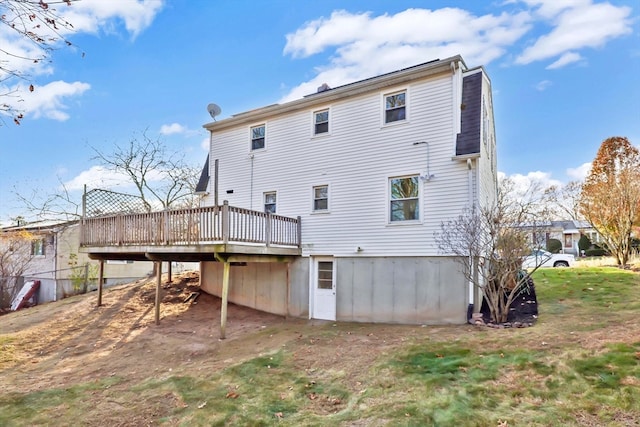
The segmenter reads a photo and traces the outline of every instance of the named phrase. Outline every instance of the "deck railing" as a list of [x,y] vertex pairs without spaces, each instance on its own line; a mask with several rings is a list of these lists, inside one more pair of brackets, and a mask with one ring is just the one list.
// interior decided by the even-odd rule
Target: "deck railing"
[[188,209],[178,209],[147,213],[133,214],[125,214],[83,219],[81,233],[81,246],[159,245],[187,245],[221,243],[244,243],[301,247],[301,226],[300,217],[294,218],[229,206],[226,200],[223,205]]

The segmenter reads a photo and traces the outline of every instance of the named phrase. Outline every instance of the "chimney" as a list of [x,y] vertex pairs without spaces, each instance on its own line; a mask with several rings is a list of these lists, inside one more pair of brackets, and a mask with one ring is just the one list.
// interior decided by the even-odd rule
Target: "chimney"
[[331,89],[329,85],[327,83],[323,83],[322,85],[317,88],[317,93],[319,93],[330,90]]

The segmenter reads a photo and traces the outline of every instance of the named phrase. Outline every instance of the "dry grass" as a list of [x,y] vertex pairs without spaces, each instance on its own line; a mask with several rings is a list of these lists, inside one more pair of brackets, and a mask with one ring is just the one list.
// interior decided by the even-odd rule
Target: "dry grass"
[[195,286],[192,276],[166,286],[160,326],[153,323],[153,283],[142,282],[105,292],[105,307],[95,308],[93,295],[76,297],[2,317],[0,321],[0,425],[265,425],[317,426],[402,425],[488,426],[507,425],[631,426],[640,424],[640,412],[636,404],[640,399],[640,274],[615,268],[540,269],[535,276],[541,318],[533,328],[497,330],[467,325],[430,327],[319,322],[282,318],[230,305],[226,341],[218,341],[219,300],[203,294],[194,306],[182,302]]

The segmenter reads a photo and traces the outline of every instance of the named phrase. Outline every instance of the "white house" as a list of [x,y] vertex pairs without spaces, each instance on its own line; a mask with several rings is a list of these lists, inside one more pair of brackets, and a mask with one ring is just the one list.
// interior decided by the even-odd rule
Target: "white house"
[[[249,257],[230,266],[228,301],[278,314],[331,320],[417,324],[464,323],[474,296],[452,255],[439,252],[434,236],[442,222],[453,218],[472,205],[483,206],[494,202],[497,189],[496,155],[491,83],[483,67],[468,69],[460,56],[437,60],[334,88],[323,85],[318,92],[288,103],[267,106],[204,125],[210,133],[210,151],[199,187],[203,206],[214,206],[224,200],[233,206],[291,217],[300,217],[301,255],[278,262],[265,262]],[[201,285],[204,291],[219,295],[222,291],[223,264],[210,258],[201,262]]]
[[[21,277],[7,278],[7,282],[12,284],[11,294],[18,291],[13,286],[21,286],[24,281],[37,280],[41,283],[37,293],[37,299],[38,303],[53,301],[78,293],[84,286],[84,278],[89,277],[87,289],[95,289],[97,276],[97,263],[90,260],[87,254],[79,252],[80,242],[80,229],[78,221],[38,221],[0,228],[0,240],[5,235],[13,232],[24,231],[29,233],[31,244],[22,246],[20,250],[29,252],[22,255],[21,259],[25,267]],[[104,270],[103,284],[107,286],[124,283],[150,275],[154,269],[150,261],[126,261],[108,260]]]

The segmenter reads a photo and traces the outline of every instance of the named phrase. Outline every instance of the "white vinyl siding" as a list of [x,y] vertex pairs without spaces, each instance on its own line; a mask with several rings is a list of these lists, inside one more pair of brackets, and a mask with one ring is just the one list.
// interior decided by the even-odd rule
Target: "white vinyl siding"
[[496,143],[495,130],[493,124],[493,108],[491,96],[491,88],[488,79],[483,77],[482,94],[482,100],[483,118],[481,126],[481,154],[477,164],[478,174],[477,178],[478,182],[478,202],[482,208],[495,202],[495,198],[497,186],[497,174]]
[[[212,150],[220,161],[219,188],[222,200],[227,199],[231,205],[262,210],[263,193],[278,188],[277,214],[294,217],[302,216],[303,255],[353,256],[358,246],[366,256],[441,255],[433,238],[441,222],[461,213],[468,201],[467,165],[450,159],[455,142],[455,133],[452,127],[453,89],[450,74],[443,74],[412,82],[406,89],[410,94],[411,121],[401,126],[381,126],[381,94],[396,93],[397,88],[379,89],[333,101],[331,107],[331,134],[323,136],[321,144],[300,143],[310,139],[310,112],[319,111],[324,105],[268,117],[268,150],[253,158],[248,157],[245,151],[238,149],[246,139],[246,128],[242,124],[214,131]],[[427,158],[433,179],[421,183],[420,224],[408,227],[389,226],[389,178],[427,172]],[[310,207],[310,188],[330,181],[330,215],[316,215]],[[208,195],[205,204],[213,205],[213,196]],[[425,144],[413,145],[420,141],[429,141],[429,153]],[[225,193],[233,188],[233,194]]]

